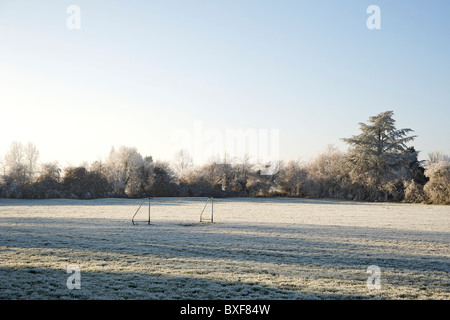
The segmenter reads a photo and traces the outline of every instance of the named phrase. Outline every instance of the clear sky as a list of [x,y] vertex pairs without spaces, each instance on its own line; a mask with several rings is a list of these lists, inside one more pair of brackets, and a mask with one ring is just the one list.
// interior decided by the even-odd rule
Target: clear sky
[[[257,0],[177,0],[152,1],[50,0],[44,1],[0,0],[0,156],[4,155],[12,141],[33,142],[40,151],[42,161],[58,161],[63,165],[94,161],[106,157],[112,146],[135,146],[142,155],[151,155],[154,159],[171,160],[175,149],[174,132],[191,132],[193,137],[196,126],[224,133],[229,129],[279,130],[279,154],[281,159],[310,158],[331,144],[343,150],[347,147],[339,139],[359,133],[358,124],[383,111],[394,110],[398,128],[411,128],[418,137],[412,144],[421,152],[420,157],[425,159],[430,151],[439,150],[450,155],[450,1],[362,0],[271,1]],[[381,10],[381,29],[369,30],[365,22],[371,15],[366,12],[369,5],[378,5]],[[66,21],[73,16],[65,11],[71,4],[80,7],[80,29],[70,30]]]

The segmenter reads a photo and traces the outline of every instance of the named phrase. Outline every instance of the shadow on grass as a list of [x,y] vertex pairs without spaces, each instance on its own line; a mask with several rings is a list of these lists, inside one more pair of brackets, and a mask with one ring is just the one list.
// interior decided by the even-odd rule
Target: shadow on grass
[[280,300],[306,299],[310,300],[323,299],[333,300],[342,299],[366,299],[371,297],[360,295],[349,295],[334,293],[303,293],[290,290],[284,290],[276,287],[261,285],[257,283],[233,282],[213,280],[193,276],[191,277],[148,274],[137,272],[87,272],[80,270],[80,289],[68,289],[66,282],[71,275],[66,270],[34,267],[16,268],[0,267],[0,300],[41,300],[45,299],[66,300],[137,300],[141,299],[162,300],[261,300],[269,299]]
[[[427,271],[450,272],[450,262],[448,248],[450,233],[441,233],[422,231],[406,231],[378,228],[346,226],[301,225],[276,226],[269,224],[248,225],[240,224],[200,224],[166,223],[149,226],[133,226],[123,220],[66,218],[34,218],[6,217],[0,219],[0,223],[7,223],[9,227],[0,227],[0,246],[19,248],[28,248],[84,250],[88,252],[104,252],[142,256],[159,256],[169,258],[190,258],[228,260],[263,263],[296,265],[300,266],[309,265],[331,268],[358,268],[375,264],[381,267],[415,271]],[[407,249],[414,249],[415,243],[425,248],[411,253]],[[444,249],[442,252],[428,252],[427,248],[434,250],[435,245]],[[402,247],[398,243],[406,243],[409,247]]]

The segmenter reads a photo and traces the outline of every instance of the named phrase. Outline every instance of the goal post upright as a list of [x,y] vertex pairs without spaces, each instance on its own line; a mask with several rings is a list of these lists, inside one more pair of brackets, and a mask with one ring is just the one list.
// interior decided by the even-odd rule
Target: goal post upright
[[148,225],[152,224],[151,223],[150,217],[151,207],[151,197],[149,197],[148,200]]

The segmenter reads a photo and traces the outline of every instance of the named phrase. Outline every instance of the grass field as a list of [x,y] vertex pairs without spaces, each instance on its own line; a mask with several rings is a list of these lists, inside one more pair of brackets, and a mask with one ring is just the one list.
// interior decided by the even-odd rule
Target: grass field
[[[324,200],[286,199],[214,199],[214,223],[198,223],[205,202],[205,198],[160,198],[153,200],[151,210],[152,225],[145,224],[149,208],[145,205],[135,218],[143,222],[133,227],[131,219],[142,200],[119,199],[79,200],[20,200],[0,199],[0,299],[450,299],[450,206],[442,206],[349,202]],[[377,265],[381,271],[381,289],[369,289],[367,284],[369,265]],[[73,274],[65,272],[70,264],[80,267],[81,288],[69,290],[65,282]]]

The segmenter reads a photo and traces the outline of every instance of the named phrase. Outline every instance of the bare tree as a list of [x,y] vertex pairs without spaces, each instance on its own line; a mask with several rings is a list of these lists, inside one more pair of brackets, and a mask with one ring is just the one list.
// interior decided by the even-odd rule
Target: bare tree
[[23,145],[19,142],[14,141],[10,145],[9,149],[5,156],[6,175],[9,175],[9,179],[10,179],[19,185],[24,185],[30,182],[30,178],[28,173],[26,164],[25,160],[24,151]]
[[186,149],[180,149],[179,151],[175,153],[174,160],[174,168],[179,176],[181,177],[186,171],[187,170],[193,166],[193,160],[188,150]]
[[234,163],[237,171],[238,177],[243,179],[247,179],[250,173],[254,166],[251,162],[249,154],[245,154],[242,158],[238,159],[235,159]]
[[304,194],[303,186],[305,183],[307,175],[307,172],[300,161],[301,160],[291,160],[286,163],[281,163],[279,173],[276,182],[280,191],[284,194],[288,196],[300,196]]
[[426,165],[429,166],[433,165],[433,164],[441,162],[450,162],[450,156],[440,151],[435,151],[428,153],[428,155],[429,159],[426,161]]
[[8,151],[5,155],[4,160],[5,158],[5,164],[8,170],[9,171],[13,170],[19,166],[24,164],[24,150],[23,145],[19,142],[15,141],[11,143]]
[[89,167],[89,170],[106,176],[106,173],[107,167],[103,162],[102,160],[96,160],[98,161],[94,161]]
[[30,180],[33,180],[35,175],[37,172],[38,163],[39,155],[40,155],[38,150],[34,144],[30,142],[28,142],[28,144],[23,148],[24,158],[24,162],[27,168],[27,170]]
[[41,165],[40,175],[39,176],[38,181],[51,180],[58,182],[60,181],[61,177],[61,170],[57,162],[46,162]]
[[0,157],[0,165],[1,173],[2,175],[6,175],[6,166],[4,158],[1,155]]
[[221,181],[223,189],[226,190],[228,189],[230,185],[233,178],[233,170],[232,165],[229,161],[229,157],[227,153],[225,152],[223,156],[223,159],[221,164],[220,165],[223,177],[222,181]]

